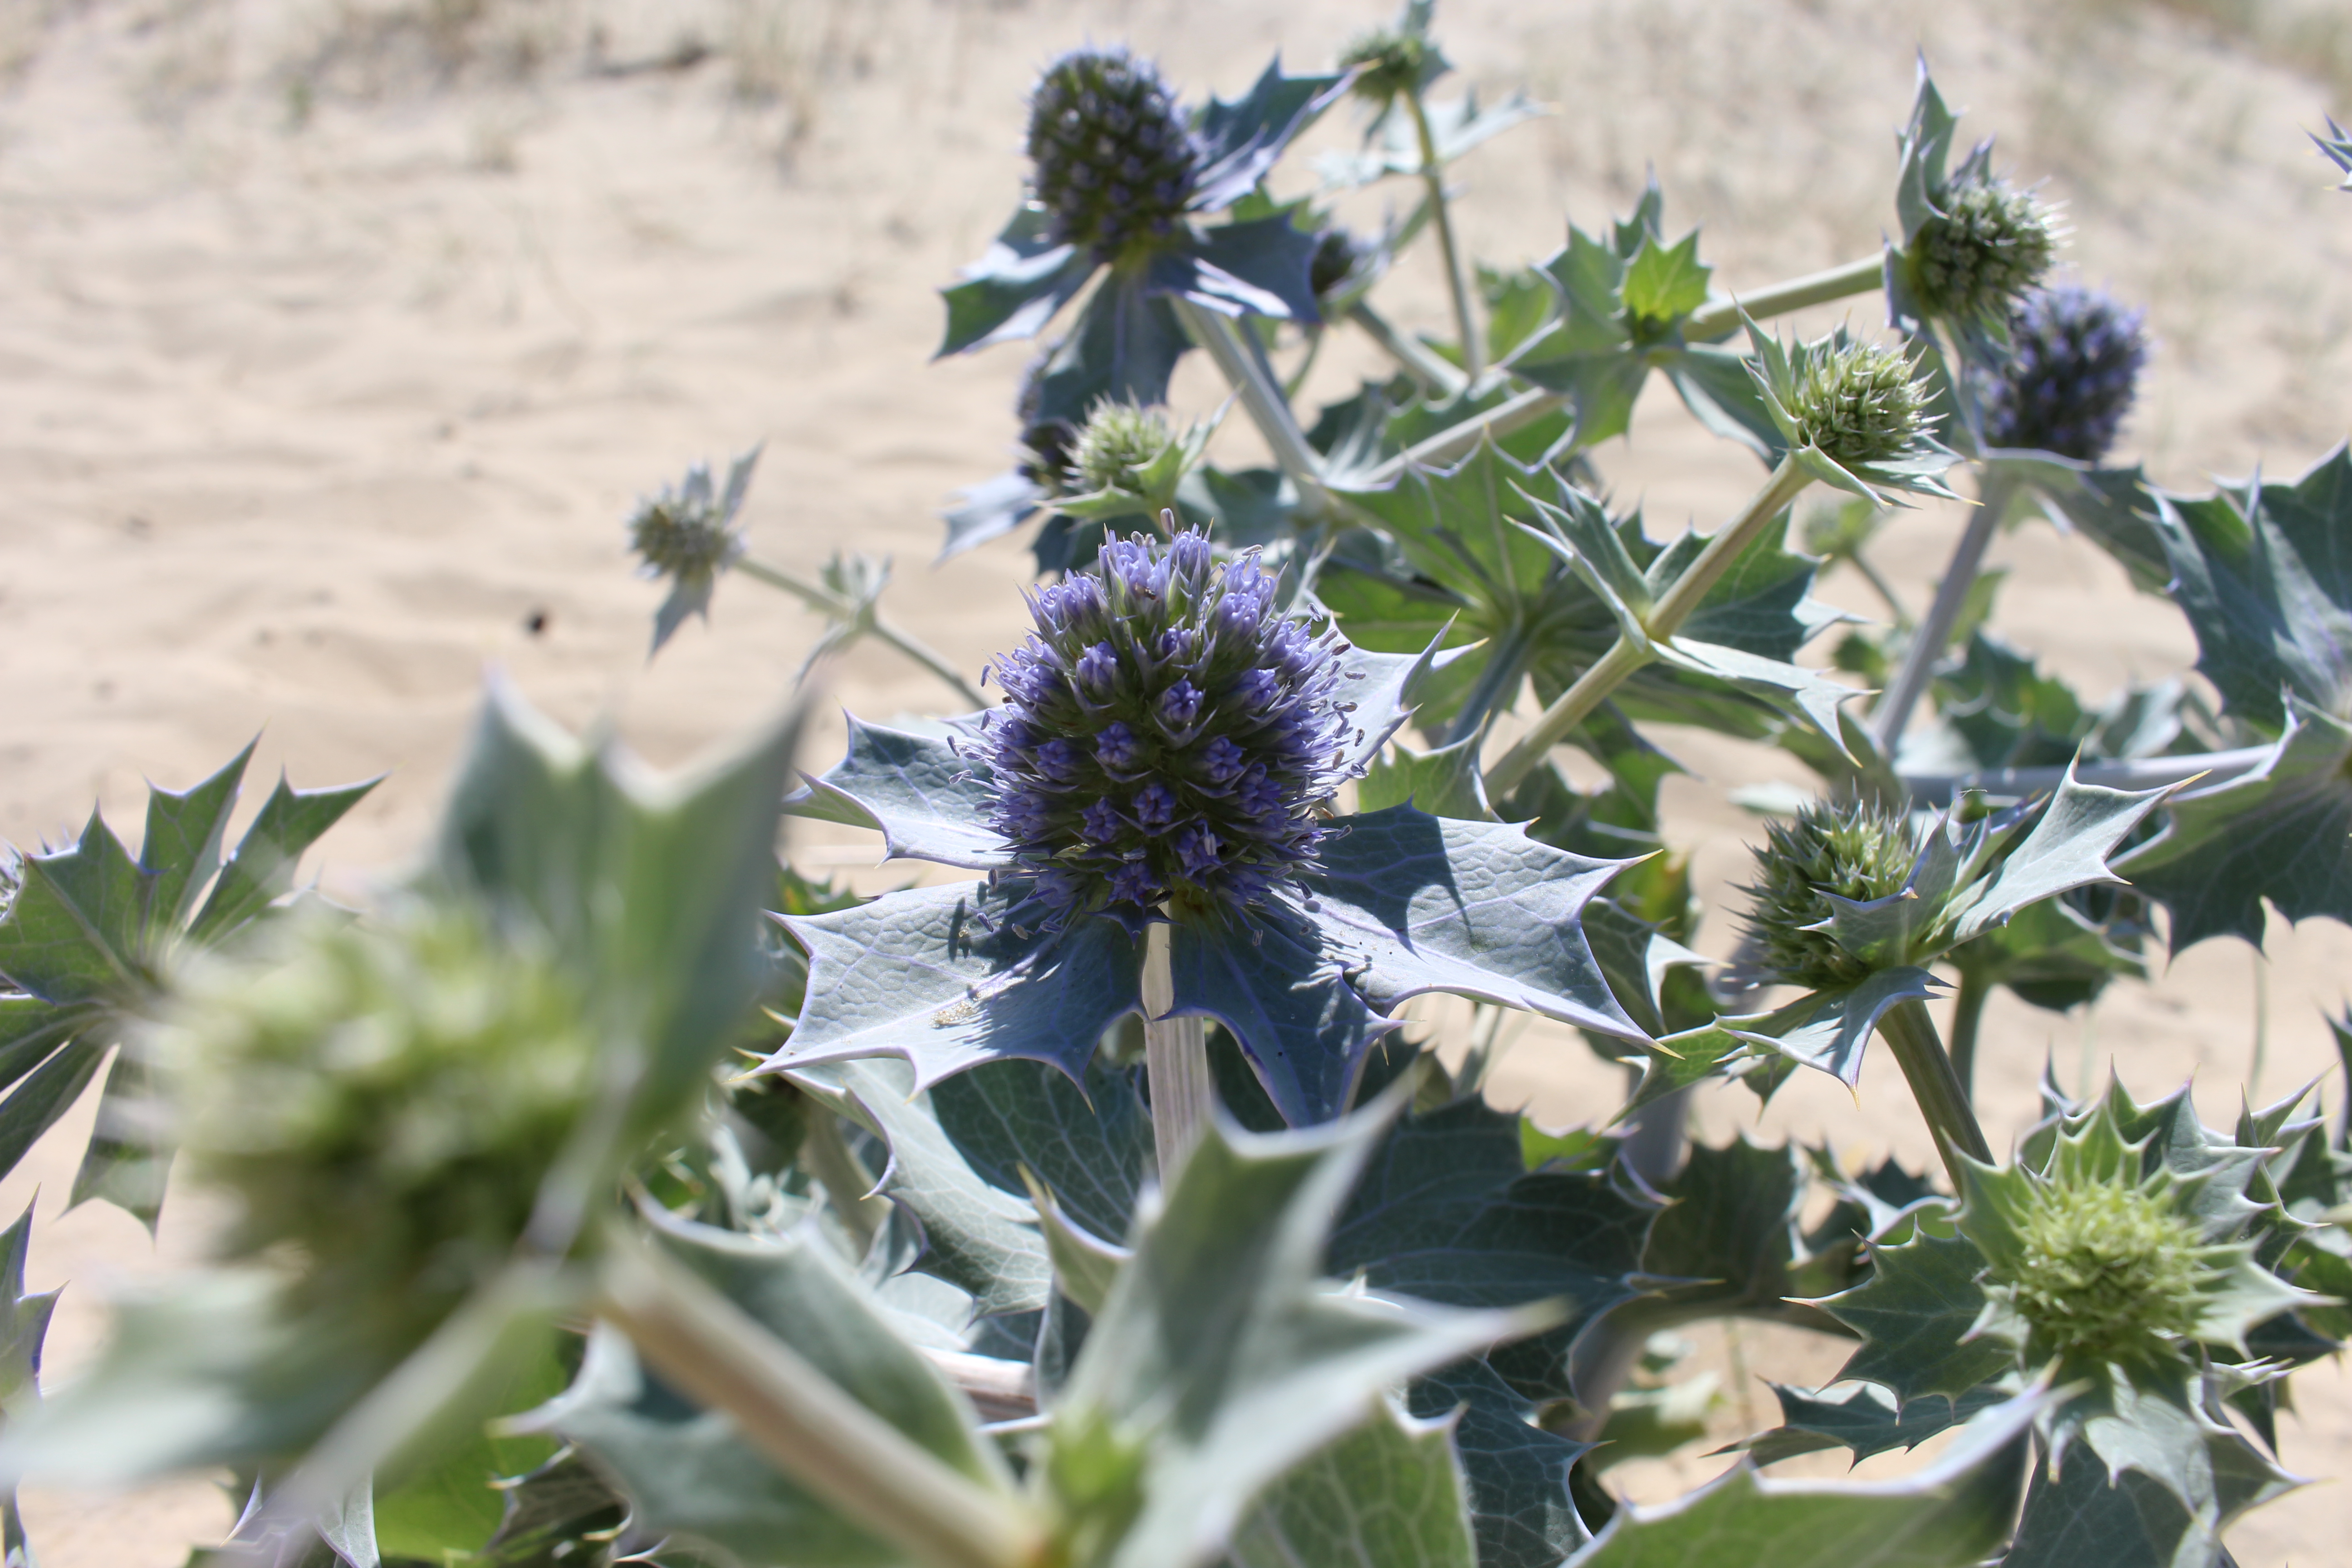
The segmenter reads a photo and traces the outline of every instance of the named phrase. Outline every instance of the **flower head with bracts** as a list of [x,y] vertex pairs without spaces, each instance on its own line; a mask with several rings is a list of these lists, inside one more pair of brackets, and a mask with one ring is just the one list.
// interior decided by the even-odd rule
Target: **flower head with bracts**
[[1095,566],[1031,595],[1034,631],[991,668],[1006,704],[926,733],[852,723],[848,757],[791,804],[798,814],[881,830],[888,854],[987,870],[986,880],[907,890],[838,913],[782,920],[812,962],[806,1000],[772,1069],[881,1053],[907,1058],[923,1084],[997,1058],[1029,1058],[1080,1074],[1106,1029],[1142,1007],[1143,941],[1150,925],[1168,926],[1169,1016],[1206,1016],[1231,1032],[1285,1117],[1303,1124],[1345,1110],[1369,1049],[1409,996],[1441,990],[1535,1011],[1616,1036],[1642,1037],[1602,979],[1579,920],[1582,908],[1626,862],[1584,858],[1530,840],[1519,826],[1434,816],[1409,805],[1336,816],[1338,786],[1361,773],[1408,715],[1411,692],[1433,657],[1366,653],[1286,608],[1278,580],[1250,553],[1221,560],[1198,533],[1111,541]]

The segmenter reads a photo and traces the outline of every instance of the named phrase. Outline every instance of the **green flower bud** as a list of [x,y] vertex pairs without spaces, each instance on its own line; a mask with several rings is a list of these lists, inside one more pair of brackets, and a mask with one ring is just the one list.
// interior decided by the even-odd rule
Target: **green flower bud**
[[1885,463],[1899,458],[1928,433],[1927,398],[1910,359],[1902,352],[1881,344],[1831,339],[1800,347],[1791,354],[1793,383],[1787,403],[1800,445],[1816,447],[1844,467]]
[[2011,1217],[2021,1247],[2003,1285],[2018,1313],[2050,1353],[2063,1359],[2116,1362],[2140,1360],[2165,1342],[2189,1334],[2199,1317],[2197,1289],[2206,1271],[2198,1228],[2147,1191],[2116,1182],[2036,1185],[2021,1213]]
[[1342,70],[1364,68],[1350,88],[1357,97],[1384,109],[1401,95],[1419,90],[1446,68],[1444,58],[1426,35],[1407,27],[1377,29],[1357,37],[1340,55],[1339,63]]
[[1762,963],[1775,982],[1817,990],[1856,984],[1872,973],[1874,966],[1843,950],[1822,926],[1834,911],[1824,892],[1858,902],[1885,898],[1903,889],[1917,857],[1916,840],[1906,816],[1867,803],[1810,804],[1790,821],[1768,824],[1766,846],[1754,851],[1759,879],[1746,889],[1754,900],[1747,920],[1762,950]]
[[688,583],[711,581],[719,571],[730,565],[742,550],[740,536],[732,525],[740,503],[740,489],[731,483],[723,497],[714,489],[707,466],[696,465],[681,487],[666,487],[656,496],[643,500],[627,524],[632,550],[640,556],[646,575]]
[[1130,404],[1105,400],[1097,404],[1071,445],[1067,463],[1071,486],[1081,495],[1112,489],[1142,495],[1149,487],[1141,473],[1177,444],[1177,437],[1162,416]]
[[260,951],[241,961],[217,960],[192,967],[150,1044],[193,1175],[233,1197],[238,1213],[221,1247],[229,1258],[276,1257],[296,1269],[289,1306],[367,1319],[391,1342],[417,1338],[447,1307],[510,1257],[531,1215],[543,1181],[598,1089],[600,1062],[580,986],[541,953],[500,939],[470,913],[419,903],[363,924],[324,914],[281,921]]
[[1986,179],[1956,184],[1942,195],[1939,213],[1926,219],[1906,247],[1910,280],[1921,304],[1931,314],[1956,320],[2000,319],[2041,279],[2053,260],[2058,240],[2054,214],[2031,195],[2000,180]]

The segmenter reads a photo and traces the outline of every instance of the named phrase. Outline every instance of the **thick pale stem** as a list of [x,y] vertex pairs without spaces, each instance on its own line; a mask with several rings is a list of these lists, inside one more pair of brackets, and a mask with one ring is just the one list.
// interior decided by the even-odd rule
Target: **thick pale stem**
[[1017,1501],[952,1468],[862,1405],[689,1270],[624,1233],[608,1248],[601,1274],[597,1314],[622,1330],[663,1379],[699,1404],[726,1412],[762,1454],[831,1505],[931,1568],[1023,1568],[1045,1560],[1047,1534]]
[[1467,379],[1461,371],[1417,341],[1400,331],[1368,303],[1360,302],[1349,309],[1347,317],[1427,388],[1446,396],[1456,395],[1467,385]]
[[1738,326],[1742,311],[1759,321],[1804,308],[1870,291],[1884,285],[1884,256],[1873,256],[1752,292],[1704,305],[1686,319],[1683,327],[1687,340],[1707,339]]
[[1165,1017],[1174,1004],[1171,963],[1171,928],[1163,923],[1150,927],[1142,981],[1147,1074],[1161,1185],[1171,1184],[1183,1159],[1199,1138],[1213,1105],[1213,1089],[1206,1047],[1206,1020],[1198,1016]]
[[[956,690],[960,697],[975,709],[990,706],[988,699],[942,657],[877,613],[864,619],[864,629]],[[823,587],[768,563],[746,556],[734,563],[734,569],[750,577],[790,595],[832,620],[854,625],[861,621],[860,608]]]
[[1922,1002],[1908,1000],[1895,1004],[1881,1015],[1876,1029],[1889,1046],[1934,1136],[1956,1191],[1960,1189],[1963,1154],[1985,1163],[1991,1163],[1991,1152],[1953,1065]]
[[1869,724],[1882,752],[1894,757],[1906,726],[1952,637],[1970,591],[1980,574],[1984,557],[2013,491],[2007,482],[1989,479],[1938,584],[1935,599],[1915,635],[1894,680],[1870,713]]
[[1407,91],[1405,100],[1414,124],[1422,160],[1422,175],[1428,190],[1428,203],[1446,271],[1467,380],[1475,384],[1485,369],[1484,345],[1480,342],[1471,304],[1467,273],[1451,225],[1449,205],[1444,188],[1444,168],[1440,163],[1432,129],[1418,91]]
[[1984,1008],[1994,984],[1981,971],[1973,967],[1962,969],[1957,993],[1949,1052],[1954,1073],[1963,1094],[1972,1101],[1973,1068]]
[[[1672,637],[1733,563],[1811,481],[1808,473],[1785,458],[1740,515],[1717,531],[1643,620],[1643,630],[1652,644]],[[1485,775],[1490,797],[1500,798],[1513,789],[1623,681],[1653,660],[1649,647],[1622,634],[1609,651],[1553,703]]]
[[1315,510],[1328,510],[1330,496],[1323,482],[1321,459],[1307,444],[1279,389],[1258,355],[1241,339],[1242,326],[1235,321],[1180,296],[1170,300],[1192,338],[1214,361],[1268,446],[1278,466],[1296,483],[1303,501]]

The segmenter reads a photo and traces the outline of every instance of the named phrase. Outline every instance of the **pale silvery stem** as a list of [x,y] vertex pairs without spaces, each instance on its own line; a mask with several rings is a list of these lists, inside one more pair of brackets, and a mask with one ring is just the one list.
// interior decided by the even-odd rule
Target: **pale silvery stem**
[[2010,481],[1988,476],[1975,508],[1940,580],[1934,601],[1916,632],[1894,680],[1869,715],[1869,725],[1883,754],[1895,756],[1911,715],[1929,685],[1935,667],[1946,651],[1971,588],[1980,574],[1984,556],[2014,490]]
[[1738,328],[1742,311],[1759,321],[1877,289],[1884,284],[1884,256],[1870,256],[1832,268],[1795,279],[1750,293],[1708,302],[1693,312],[1684,322],[1685,337],[1691,341],[1703,341]]
[[1021,1568],[1044,1560],[1047,1533],[1020,1503],[951,1468],[860,1403],[697,1276],[635,1237],[617,1232],[608,1244],[600,1276],[596,1314],[623,1331],[663,1380],[704,1406],[727,1412],[747,1440],[773,1463],[856,1522],[931,1568]]
[[[1643,628],[1650,643],[1671,639],[1731,564],[1811,482],[1811,476],[1791,459],[1783,459],[1743,512],[1717,531],[1643,619]],[[1648,646],[1622,634],[1608,651],[1535,721],[1533,726],[1485,773],[1489,797],[1499,798],[1515,789],[1549,752],[1627,679],[1654,660]]]
[[1475,384],[1485,371],[1484,345],[1479,342],[1471,304],[1467,273],[1454,236],[1444,185],[1444,168],[1439,161],[1433,132],[1418,90],[1410,89],[1404,96],[1416,132],[1431,214],[1444,264],[1467,380]]
[[1431,390],[1445,397],[1460,393],[1469,384],[1460,370],[1414,339],[1402,332],[1365,301],[1349,308],[1347,318],[1370,337],[1403,368]]
[[962,677],[945,658],[882,616],[877,610],[868,618],[862,618],[858,608],[822,586],[756,559],[745,557],[733,562],[733,569],[791,595],[835,621],[862,626],[862,629],[919,665],[953,689],[961,700],[976,709],[991,706],[985,695]]
[[1213,1081],[1206,1049],[1206,1020],[1199,1016],[1164,1017],[1173,1005],[1170,926],[1156,922],[1149,928],[1141,988],[1145,1019],[1146,1066],[1160,1181],[1163,1188],[1171,1184],[1184,1156],[1198,1140],[1213,1105]]

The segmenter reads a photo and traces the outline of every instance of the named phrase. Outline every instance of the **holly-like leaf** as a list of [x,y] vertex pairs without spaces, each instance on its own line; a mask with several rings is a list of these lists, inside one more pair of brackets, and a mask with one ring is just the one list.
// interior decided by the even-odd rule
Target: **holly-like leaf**
[[2175,795],[2168,804],[2168,822],[2160,836],[2117,860],[2115,871],[2169,910],[2169,946],[2175,953],[2212,936],[2236,935],[2259,947],[2264,938],[2266,900],[2291,922],[2320,914],[2352,922],[2352,785],[2344,770],[2352,758],[2352,726],[2296,696],[2289,696],[2286,731],[2262,763],[2231,780]]
[[180,952],[225,942],[289,890],[299,855],[374,786],[373,782],[334,790],[296,792],[282,778],[225,865],[219,850],[252,748],[250,743],[229,763],[188,791],[174,793],[151,785],[144,837],[136,861],[96,811],[74,843],[14,861],[15,896],[0,912],[0,981],[16,993],[0,992],[0,1085],[14,1084],[0,1099],[0,1175],[9,1171],[103,1070],[108,1074],[100,1123],[77,1177],[73,1202],[108,1198],[153,1228],[173,1151],[150,1123],[125,1111],[145,1091],[141,1063],[121,1052],[108,1068],[107,1048],[119,1041],[124,1022],[150,1010]]
[[847,751],[843,761],[788,800],[784,808],[791,815],[878,831],[885,837],[885,858],[909,858],[985,870],[1008,863],[1009,855],[1003,837],[986,825],[992,803],[991,771],[983,762],[960,754],[947,736],[895,730],[851,718]]
[[1786,1482],[1765,1479],[1747,1462],[1696,1491],[1658,1508],[1625,1507],[1567,1568],[1682,1568],[1688,1564],[1738,1562],[1744,1568],[1963,1568],[1980,1562],[2006,1540],[2022,1487],[2031,1425],[2044,1396],[2030,1392],[1986,1412],[1935,1463],[1900,1480],[1864,1482]]
[[2122,880],[2107,866],[2107,857],[2169,791],[2169,785],[2135,793],[2080,783],[2071,763],[2057,793],[2042,809],[2024,839],[2003,857],[1995,874],[1975,891],[1955,931],[1963,941],[2003,921],[2024,907],[2082,887]]
[[[39,1377],[44,1340],[59,1292],[26,1293],[24,1274],[28,1254],[33,1207],[30,1204],[23,1215],[0,1234],[0,1428],[40,1402]],[[6,1568],[34,1568],[35,1559],[26,1536],[14,1487],[0,1488],[0,1563]]]
[[1052,215],[1038,205],[1024,203],[979,260],[963,270],[964,281],[940,291],[948,311],[945,336],[934,358],[969,352],[993,343],[1034,336],[1085,284],[1100,265],[1090,250],[1054,239]]
[[1037,382],[1036,420],[1082,425],[1097,403],[1108,399],[1148,406],[1166,403],[1170,378],[1178,358],[1192,345],[1171,306],[1146,275],[1121,270],[1112,272],[1093,290],[1067,334],[1051,350]]
[[1570,1497],[1570,1468],[1592,1446],[1566,1438],[1535,1424],[1536,1404],[1507,1384],[1485,1361],[1466,1361],[1417,1381],[1409,1391],[1410,1406],[1417,1415],[1452,1418],[1454,1444],[1466,1485],[1477,1563],[1484,1568],[1553,1568],[1589,1536]]
[[1801,1064],[1825,1071],[1851,1087],[1857,1083],[1871,1034],[1886,1010],[1905,1001],[1930,999],[1938,982],[1926,969],[1907,964],[1880,971],[1854,987],[1811,993],[1769,1014],[1726,1020],[1729,1032]]
[[1024,473],[1016,469],[1004,472],[957,491],[955,502],[942,514],[947,533],[936,562],[942,562],[1011,532],[1045,508],[1047,501],[1045,490]]
[[1918,1396],[1898,1405],[1885,1390],[1865,1382],[1847,1385],[1842,1397],[1831,1398],[1832,1389],[1809,1391],[1771,1384],[1783,1413],[1783,1425],[1736,1445],[1761,1467],[1787,1458],[1843,1446],[1859,1461],[1880,1453],[1913,1447],[2010,1397],[2006,1391],[1982,1386],[1956,1399],[1936,1394]]
[[898,892],[848,910],[781,921],[811,955],[810,987],[793,1037],[766,1059],[770,1071],[875,1055],[899,1056],[914,1065],[918,1089],[982,1062],[1013,1058],[1049,1063],[1076,1078],[1113,1021],[1140,1006],[1140,962],[1136,939],[1114,921],[1095,916],[1052,933],[1020,926],[1013,914],[1029,897],[1025,882],[961,883]]
[[1278,58],[1270,63],[1245,95],[1237,100],[1213,100],[1201,110],[1195,129],[1201,154],[1193,203],[1197,210],[1216,211],[1252,191],[1291,142],[1344,92],[1349,78],[1341,74],[1291,76],[1283,73]]
[[1621,287],[1621,299],[1629,316],[1644,322],[1670,322],[1703,306],[1708,296],[1712,269],[1698,259],[1696,230],[1670,247],[1647,236],[1627,263]]
[[[2002,1568],[2228,1568],[2232,1563],[2213,1525],[2196,1517],[2159,1482],[2134,1469],[2110,1477],[2099,1466],[2076,1462],[2053,1477],[2044,1461],[2037,1464],[2015,1538]],[[2232,1515],[2265,1499],[2267,1488],[2231,1484]]]
[[1340,962],[1309,933],[1254,910],[1218,918],[1176,921],[1171,931],[1171,1016],[1201,1016],[1219,1022],[1240,1043],[1268,1097],[1290,1125],[1300,1126],[1331,1121],[1351,1103],[1370,1043],[1397,1023],[1377,1016],[1344,974]]
[[1381,1402],[1372,1418],[1281,1477],[1261,1496],[1234,1541],[1231,1559],[1242,1568],[1290,1568],[1308,1563],[1340,1568],[1480,1568],[1463,1474],[1454,1454],[1451,1420],[1420,1421]]
[[1800,1240],[1798,1221],[1808,1194],[1803,1160],[1796,1149],[1757,1146],[1742,1135],[1720,1148],[1694,1141],[1682,1168],[1660,1192],[1670,1203],[1654,1225],[1642,1260],[1644,1274],[1678,1282],[1665,1296],[1677,1310],[1713,1314],[1745,1313],[1825,1327],[1811,1309],[1785,1302],[1793,1290]]
[[1580,910],[1626,863],[1588,859],[1534,841],[1517,826],[1458,821],[1401,805],[1347,818],[1346,833],[1328,840],[1317,872],[1300,879],[1308,895],[1303,907],[1327,948],[1344,963],[1356,988],[1383,1015],[1415,994],[1440,990],[1504,1004],[1627,1038],[1643,1037],[1608,987],[1578,922]]
[[1333,1215],[1402,1101],[1391,1096],[1380,1110],[1316,1130],[1256,1137],[1213,1121],[1187,1157],[1161,1211],[1135,1238],[1135,1251],[1093,1324],[1055,1411],[1050,1449],[1036,1461],[1057,1504],[1080,1532],[1093,1521],[1130,1522],[1102,1559],[1118,1568],[1193,1568],[1221,1556],[1269,1481],[1376,1416],[1376,1389],[1548,1322],[1544,1310],[1470,1312],[1330,1293],[1316,1279]]
[[1970,1335],[1986,1305],[1979,1279],[1987,1262],[1977,1244],[1952,1231],[1943,1220],[1914,1215],[1871,1247],[1872,1274],[1864,1284],[1817,1304],[1864,1337],[1864,1342],[1841,1370],[1840,1380],[1857,1379],[1885,1385],[1903,1405],[1927,1394],[1958,1399],[2012,1368],[2016,1355],[2011,1346]]
[[2157,493],[2157,527],[2173,571],[2172,596],[2189,619],[2200,647],[2198,667],[2222,694],[2226,709],[2274,733],[2290,721],[2284,700],[2290,696],[2333,713],[2352,690],[2352,560],[2342,542],[2352,526],[2352,451],[2340,446],[2292,484],[2254,480],[2200,499]]
[[[1410,113],[1399,111],[1383,115],[1361,151],[1328,153],[1317,161],[1317,171],[1327,189],[1356,188],[1390,175],[1419,175],[1425,168],[1418,130]],[[1493,136],[1547,111],[1519,93],[1482,108],[1473,91],[1457,100],[1424,100],[1423,108],[1436,156],[1434,167],[1443,168]]]
[[1097,1054],[1079,1082],[1040,1064],[1014,1060],[990,1064],[937,1084],[929,1094],[939,1125],[974,1171],[1003,1192],[1023,1193],[1024,1169],[1042,1183],[1073,1220],[1097,1237],[1113,1240],[1128,1235],[1138,1199],[1152,1173],[1153,1133],[1133,1070],[1111,1067]]
[[[804,1069],[792,1076],[796,1082],[883,1139],[889,1150],[889,1165],[875,1188],[919,1221],[922,1245],[913,1265],[971,1296],[977,1316],[1031,1311],[1043,1308],[1052,1274],[1034,1207],[1025,1196],[993,1184],[974,1169],[942,1128],[933,1107],[915,1091],[910,1068],[889,1059],[866,1059]],[[845,1203],[867,1194],[835,1194]]]
[[1393,743],[1390,752],[1373,763],[1358,785],[1359,809],[1368,812],[1407,804],[1435,816],[1489,822],[1499,820],[1486,797],[1477,755],[1482,736],[1472,735],[1429,752],[1418,751],[1401,741]]

